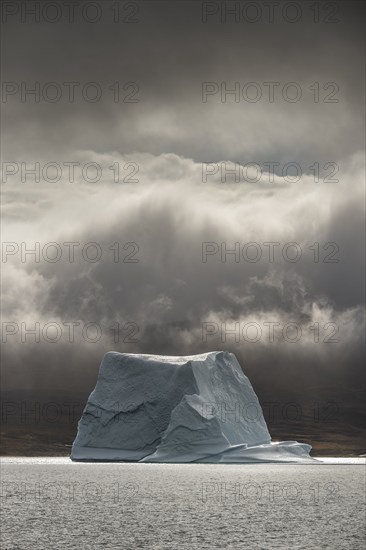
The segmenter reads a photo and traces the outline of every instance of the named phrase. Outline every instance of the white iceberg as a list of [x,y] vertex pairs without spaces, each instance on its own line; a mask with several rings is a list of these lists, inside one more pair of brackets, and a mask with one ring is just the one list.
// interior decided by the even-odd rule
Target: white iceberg
[[231,353],[220,351],[190,356],[165,356],[137,354],[106,353],[102,361],[96,386],[89,398],[78,425],[78,432],[72,448],[71,459],[77,461],[121,461],[191,463],[302,462],[315,462],[309,455],[312,446],[294,441],[272,442],[258,399],[249,380],[244,374],[235,356]]

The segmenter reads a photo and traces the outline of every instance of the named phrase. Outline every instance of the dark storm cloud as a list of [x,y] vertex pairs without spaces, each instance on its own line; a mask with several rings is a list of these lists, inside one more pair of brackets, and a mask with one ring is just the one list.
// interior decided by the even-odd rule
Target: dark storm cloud
[[[3,320],[18,323],[19,331],[4,344],[4,380],[9,387],[92,385],[101,354],[112,348],[122,351],[184,354],[222,348],[234,350],[264,386],[279,380],[283,386],[297,382],[329,384],[329,378],[349,384],[359,383],[362,364],[363,245],[364,193],[362,184],[363,112],[361,2],[340,2],[339,24],[312,23],[308,10],[300,22],[201,24],[201,2],[141,3],[139,24],[117,25],[105,21],[92,25],[78,20],[73,24],[5,24],[4,80],[10,82],[97,82],[103,87],[103,100],[90,104],[79,97],[76,102],[21,102],[16,94],[5,103],[3,128],[7,133],[3,160],[18,162],[96,162],[106,167],[101,182],[89,186],[77,175],[73,184],[64,180],[54,184],[19,182],[20,172],[4,184],[3,205],[4,227],[3,240],[31,247],[35,242],[97,242],[104,253],[99,262],[91,263],[77,255],[75,262],[21,261],[19,253],[9,257],[4,266]],[[253,82],[297,82],[304,94],[296,104],[284,100],[222,103],[215,94],[202,104],[201,87],[204,81],[228,84]],[[221,261],[219,252],[202,263],[202,242],[234,244],[275,242],[298,243],[303,253],[299,262],[291,263],[278,254],[274,262]],[[272,322],[302,326],[303,337],[293,345],[281,338],[274,344],[264,337],[257,343],[222,341],[220,331],[203,341],[202,328],[208,321],[214,326]],[[101,340],[91,344],[76,331],[75,343],[59,342],[20,343],[20,322],[28,324],[58,322],[98,323],[105,331]],[[203,184],[200,161],[227,162],[279,162],[274,183],[220,183],[219,172]],[[139,83],[139,103],[114,103],[108,87],[116,81]],[[339,165],[338,183],[315,183],[309,167],[317,160],[321,165],[333,161]],[[109,166],[134,162],[139,168],[137,184],[114,184]],[[136,323],[139,329],[137,342],[115,342],[109,328],[115,321]],[[323,84],[334,81],[339,87],[338,103],[313,102],[312,82]],[[114,263],[111,245],[116,242],[138,244],[137,263]],[[313,325],[335,324],[339,332],[339,343],[314,342]],[[280,177],[282,164],[292,161],[300,163],[304,176],[294,185]],[[325,263],[323,245],[330,242],[339,246],[338,263]],[[319,241],[321,260],[315,263],[311,246]]]
[[[97,82],[104,88],[101,102],[89,104],[79,98],[78,103],[68,104],[66,88],[59,103],[20,103],[18,95],[10,98],[5,111],[5,127],[9,132],[7,154],[14,157],[62,156],[76,149],[129,152],[142,151],[156,154],[172,152],[200,160],[254,160],[299,161],[308,166],[315,161],[336,161],[362,148],[363,122],[359,114],[362,107],[362,71],[357,60],[362,50],[362,8],[358,2],[340,2],[339,23],[313,23],[307,2],[302,4],[303,16],[297,23],[289,23],[278,17],[272,25],[263,17],[259,23],[232,23],[201,22],[201,2],[141,2],[138,24],[113,24],[108,17],[93,25],[79,21],[74,24],[14,24],[15,16],[4,26],[6,46],[4,77],[5,81],[26,82],[29,87],[35,82]],[[202,82],[225,82],[229,90],[238,82],[241,86],[254,81],[261,86],[263,97],[258,103],[236,102],[229,95],[226,103],[220,103],[219,93],[202,104]],[[139,85],[139,104],[114,103],[108,87],[116,81],[123,83],[133,81]],[[283,101],[281,90],[287,82],[296,82],[302,89],[302,98],[296,104]],[[321,90],[328,81],[339,85],[338,103],[325,103],[321,100],[334,89]],[[279,82],[274,103],[267,103],[268,90],[262,82]],[[320,84],[320,103],[314,103],[312,91],[307,88],[315,81]]]

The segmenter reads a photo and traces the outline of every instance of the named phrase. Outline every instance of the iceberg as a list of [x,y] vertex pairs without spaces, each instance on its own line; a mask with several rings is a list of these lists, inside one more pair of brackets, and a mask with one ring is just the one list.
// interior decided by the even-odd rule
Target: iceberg
[[216,351],[192,356],[166,356],[109,352],[103,357],[96,386],[88,400],[78,425],[78,432],[72,447],[71,457],[72,461],[120,461],[172,463],[242,463],[265,462],[296,463],[317,462],[309,456],[311,445],[294,441],[272,442],[259,401],[248,378],[244,374],[234,354],[224,351]]

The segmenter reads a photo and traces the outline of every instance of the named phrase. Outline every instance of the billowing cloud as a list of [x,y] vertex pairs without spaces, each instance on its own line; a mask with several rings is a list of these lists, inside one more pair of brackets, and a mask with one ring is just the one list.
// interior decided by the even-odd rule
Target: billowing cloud
[[[206,182],[202,181],[202,164],[171,154],[156,156],[149,154],[122,155],[79,151],[76,156],[82,165],[96,163],[108,177],[98,183],[87,183],[78,176],[73,183],[66,181],[50,184],[6,183],[3,202],[5,223],[3,250],[4,272],[3,321],[14,324],[6,325],[4,351],[9,366],[8,379],[18,380],[24,375],[26,383],[67,384],[82,377],[93,378],[101,354],[111,348],[122,351],[180,354],[222,348],[233,350],[246,362],[255,375],[268,381],[280,376],[284,384],[289,370],[310,383],[334,376],[353,384],[361,370],[363,336],[362,287],[362,258],[354,237],[362,228],[362,158],[359,154],[343,161],[339,183],[314,182],[313,176],[307,173],[296,184],[277,176],[271,184],[268,172],[257,182],[222,182],[220,169]],[[135,183],[114,182],[109,166],[117,164],[123,167],[133,162],[139,168]],[[30,332],[37,321],[39,325],[39,343]]]
[[[364,160],[363,3],[350,1],[333,3],[297,2],[302,15],[291,23],[295,2],[284,15],[284,3],[274,3],[275,20],[268,21],[268,2],[256,4],[264,11],[258,21],[250,24],[243,16],[220,18],[229,3],[212,3],[219,10],[206,20],[202,16],[203,2],[139,2],[137,22],[112,22],[116,2],[102,2],[102,20],[91,23],[77,16],[71,24],[63,12],[59,22],[21,20],[20,12],[9,16],[4,24],[3,89],[2,239],[3,243],[3,387],[84,388],[93,384],[102,352],[109,350],[181,354],[223,348],[236,352],[260,387],[359,385],[363,366],[364,193],[363,182]],[[96,101],[89,99],[94,92],[102,94]],[[76,94],[70,100],[70,85]]]

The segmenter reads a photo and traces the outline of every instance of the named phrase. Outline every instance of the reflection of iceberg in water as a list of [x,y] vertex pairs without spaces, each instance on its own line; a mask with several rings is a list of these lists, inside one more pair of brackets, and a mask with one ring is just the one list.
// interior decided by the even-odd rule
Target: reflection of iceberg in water
[[109,352],[103,358],[96,387],[90,396],[78,426],[78,433],[73,445],[71,459],[76,460],[163,462],[184,463],[189,462],[222,463],[269,462],[314,462],[309,455],[312,446],[291,441],[272,443],[258,399],[248,379],[243,373],[235,356],[227,352],[211,352],[199,355],[179,357],[127,354]]

